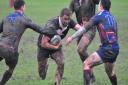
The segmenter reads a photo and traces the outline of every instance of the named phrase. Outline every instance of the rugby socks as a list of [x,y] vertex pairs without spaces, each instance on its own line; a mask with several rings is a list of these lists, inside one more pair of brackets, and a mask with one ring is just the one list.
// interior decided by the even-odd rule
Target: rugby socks
[[56,82],[53,84],[56,85]]
[[91,76],[91,83],[94,83],[96,81],[94,73],[92,71],[90,78]]
[[110,76],[109,78],[111,82],[112,85],[117,85],[117,79],[116,75],[112,75],[114,76]]
[[91,75],[91,70],[84,70],[84,85],[90,85]]

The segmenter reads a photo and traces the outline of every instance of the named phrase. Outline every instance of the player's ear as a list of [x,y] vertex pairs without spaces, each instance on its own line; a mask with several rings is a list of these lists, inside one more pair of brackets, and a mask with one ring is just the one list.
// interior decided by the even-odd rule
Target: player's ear
[[21,5],[21,10],[24,11],[26,10],[26,6],[24,4],[22,7]]

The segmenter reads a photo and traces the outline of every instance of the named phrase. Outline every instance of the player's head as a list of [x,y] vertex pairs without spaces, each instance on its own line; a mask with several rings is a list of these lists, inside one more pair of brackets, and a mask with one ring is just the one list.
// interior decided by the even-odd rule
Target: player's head
[[111,6],[111,1],[109,0],[100,0],[98,9],[99,11],[103,9],[109,11]]
[[67,26],[70,21],[71,17],[71,11],[67,8],[63,8],[60,13],[60,15],[61,21],[64,26]]
[[16,10],[20,10],[25,11],[25,1],[23,0],[15,0],[14,5],[14,9]]

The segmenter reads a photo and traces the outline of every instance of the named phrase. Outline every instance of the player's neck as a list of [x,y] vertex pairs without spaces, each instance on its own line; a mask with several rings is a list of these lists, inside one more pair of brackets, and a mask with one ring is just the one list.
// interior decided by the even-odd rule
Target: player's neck
[[23,14],[23,11],[21,10],[15,10],[15,12],[17,12]]

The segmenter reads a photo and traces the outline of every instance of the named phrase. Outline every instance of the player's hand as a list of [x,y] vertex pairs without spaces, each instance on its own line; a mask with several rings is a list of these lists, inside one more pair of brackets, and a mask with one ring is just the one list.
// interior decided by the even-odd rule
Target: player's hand
[[62,42],[59,42],[56,46],[56,48],[55,46],[56,50],[61,48],[62,46]]
[[66,46],[70,44],[73,40],[72,37],[68,37],[66,41]]

